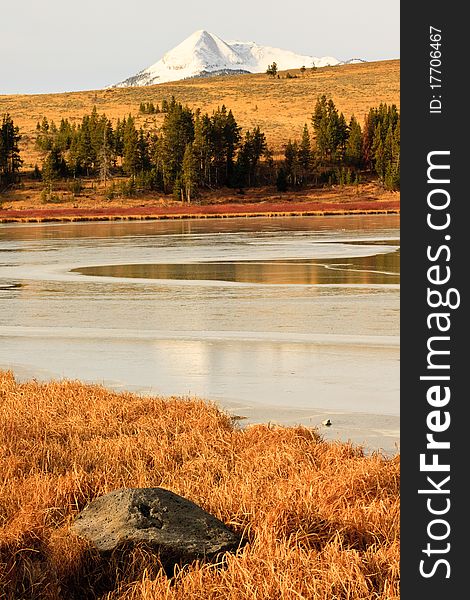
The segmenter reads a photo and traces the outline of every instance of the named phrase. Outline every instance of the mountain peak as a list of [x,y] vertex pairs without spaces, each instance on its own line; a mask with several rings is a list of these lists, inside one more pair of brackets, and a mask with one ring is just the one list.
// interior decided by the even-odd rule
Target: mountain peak
[[212,33],[211,35],[207,30],[203,29],[196,30],[196,31],[188,37],[193,38],[203,38],[212,37]]
[[201,29],[197,30],[187,37],[180,45],[184,44],[191,45],[195,45],[207,43],[211,43],[217,37],[207,31],[207,30]]
[[[215,67],[230,68],[231,65],[238,65],[241,61],[240,57],[232,50],[233,49],[217,36],[204,30],[198,30],[191,35],[170,51],[165,54],[162,60],[167,67],[173,70],[178,70],[183,72],[189,70],[197,73],[206,70],[215,70]],[[149,68],[157,67],[158,63]]]
[[303,64],[307,67],[316,66],[336,65],[340,61],[331,57],[317,58],[313,56],[300,55],[287,50],[259,45],[254,42],[231,41],[227,42],[216,35],[203,29],[194,32],[174,48],[165,54],[159,61],[113,87],[143,86],[197,77],[220,74],[257,73],[265,72],[269,64],[276,62],[279,70],[300,68]]

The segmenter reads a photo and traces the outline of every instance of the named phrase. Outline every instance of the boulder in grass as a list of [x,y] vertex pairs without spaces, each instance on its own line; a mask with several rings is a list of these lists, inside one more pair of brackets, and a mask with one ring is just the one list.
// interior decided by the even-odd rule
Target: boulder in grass
[[134,488],[117,490],[96,499],[87,506],[78,516],[72,527],[74,533],[90,542],[96,549],[103,553],[108,553],[137,545],[143,545],[157,551],[162,564],[167,565],[188,563],[196,559],[212,559],[227,551],[234,551],[240,546],[241,538],[230,530],[225,524],[192,502],[168,490],[158,488]]

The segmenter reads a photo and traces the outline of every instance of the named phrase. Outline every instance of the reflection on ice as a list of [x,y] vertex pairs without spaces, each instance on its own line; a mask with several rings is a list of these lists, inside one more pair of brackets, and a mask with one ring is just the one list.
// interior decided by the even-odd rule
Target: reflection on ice
[[299,284],[304,285],[327,284],[382,284],[399,283],[399,251],[349,258],[342,258],[340,263],[337,259],[311,260],[294,260],[205,262],[146,264],[124,264],[73,268],[73,272],[91,276],[183,281],[192,280],[210,280],[262,284]]

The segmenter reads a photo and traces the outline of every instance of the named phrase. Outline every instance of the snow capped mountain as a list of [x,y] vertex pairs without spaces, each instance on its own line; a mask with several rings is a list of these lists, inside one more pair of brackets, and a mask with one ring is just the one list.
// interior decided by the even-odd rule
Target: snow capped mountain
[[112,87],[145,86],[190,78],[221,74],[256,73],[265,72],[269,64],[276,62],[279,70],[294,69],[304,66],[308,68],[314,65],[318,67],[339,64],[338,60],[332,57],[325,57],[319,58],[312,56],[300,55],[290,51],[256,44],[256,42],[224,41],[219,37],[204,30],[198,30],[173,49],[166,53],[158,62],[121,82]]

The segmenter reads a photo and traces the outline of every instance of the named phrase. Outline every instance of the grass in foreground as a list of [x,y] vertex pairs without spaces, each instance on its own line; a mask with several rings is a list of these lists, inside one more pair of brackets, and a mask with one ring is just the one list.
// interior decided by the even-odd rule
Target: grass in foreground
[[[212,599],[254,600],[303,599],[399,599],[399,457],[365,456],[358,446],[323,441],[316,431],[302,427],[252,426],[244,430],[235,427],[230,417],[212,405],[196,399],[143,397],[127,393],[117,394],[98,386],[87,386],[74,381],[17,383],[10,372],[0,372],[0,469],[4,477],[0,492],[0,596],[6,600],[37,599],[101,598],[109,600]],[[98,557],[67,529],[80,509],[97,496],[122,487],[145,487],[162,486],[193,500],[247,538],[249,543],[236,555],[228,557],[225,568],[195,563],[179,572],[171,582],[159,568],[158,559],[142,549],[136,549],[125,568],[107,564],[108,573],[113,570],[114,589],[106,592]]]

